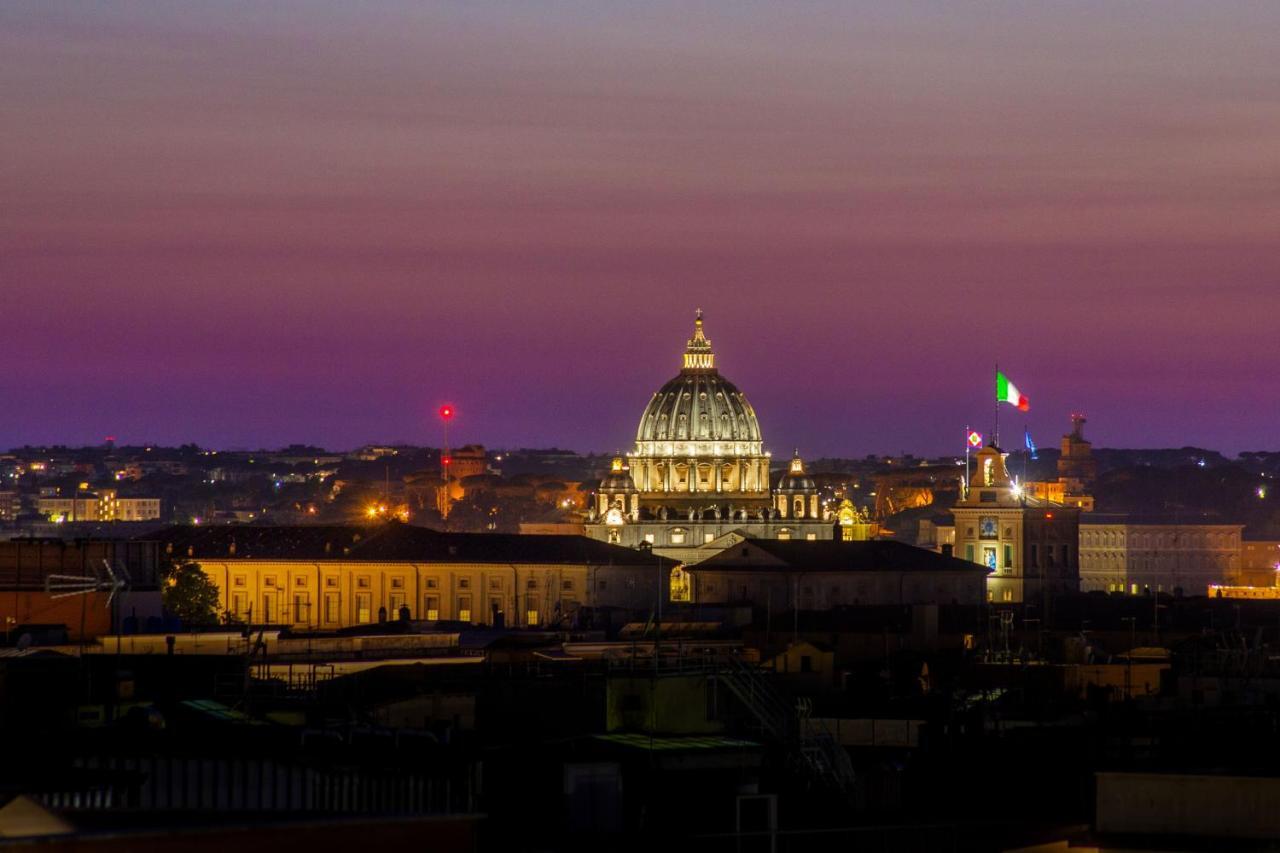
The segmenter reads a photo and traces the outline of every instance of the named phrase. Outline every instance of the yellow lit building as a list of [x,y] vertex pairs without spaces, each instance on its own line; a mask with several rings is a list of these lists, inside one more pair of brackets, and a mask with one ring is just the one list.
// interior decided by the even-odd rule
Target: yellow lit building
[[1044,594],[1071,593],[1079,590],[1079,552],[1078,531],[1080,510],[1027,496],[1013,481],[1007,470],[1002,452],[996,446],[987,446],[974,456],[974,467],[965,496],[953,506],[954,528],[953,555],[986,567],[990,573],[987,579],[988,600],[997,603],[1039,602]]
[[405,619],[415,621],[448,621],[507,626],[547,626],[567,620],[583,605],[641,607],[652,604],[662,562],[651,555],[576,536],[534,536],[446,533],[395,523],[375,526],[221,527],[174,527],[157,533],[164,553],[175,562],[194,561],[219,588],[219,612],[234,621],[326,630]]
[[1239,584],[1242,524],[1190,523],[1174,518],[1092,513],[1082,518],[1080,526],[1080,575],[1082,591],[1102,591],[1140,594],[1181,591],[1195,596],[1211,585]]
[[1241,544],[1240,574],[1239,583],[1247,585],[1262,586],[1270,586],[1274,584],[1277,573],[1280,569],[1280,540],[1243,540]]
[[1084,438],[1083,430],[1086,419],[1081,413],[1071,415],[1072,432],[1062,437],[1058,469],[1059,478],[1055,481],[1027,481],[1022,484],[1023,491],[1028,497],[1079,509],[1083,512],[1092,512],[1096,503],[1092,494],[1097,477],[1096,461],[1092,457],[1092,444]]
[[37,511],[51,520],[66,522],[89,521],[145,521],[159,519],[161,514],[161,501],[157,498],[120,498],[115,490],[108,489],[97,492],[81,491],[73,497],[59,497],[39,498],[36,503]]

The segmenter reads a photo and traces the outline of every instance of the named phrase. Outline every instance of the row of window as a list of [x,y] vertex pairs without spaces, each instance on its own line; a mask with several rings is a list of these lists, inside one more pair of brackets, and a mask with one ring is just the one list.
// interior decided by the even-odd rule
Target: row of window
[[1116,531],[1095,531],[1082,527],[1080,533],[1081,545],[1104,547],[1122,547],[1127,543],[1132,547],[1185,548],[1197,547],[1202,548],[1237,549],[1240,543],[1237,534],[1224,532],[1206,532],[1181,530],[1153,533],[1130,533],[1127,538],[1125,533]]
[[[373,576],[361,575],[355,577],[356,589],[371,589]],[[263,575],[262,586],[268,588],[279,588],[279,577],[275,575]],[[233,587],[243,588],[248,586],[248,575],[238,574],[232,578]],[[294,584],[295,588],[310,588],[309,577],[302,575],[294,575]],[[331,575],[324,578],[325,589],[337,589],[340,584],[340,577]],[[401,590],[405,588],[405,579],[401,577],[391,577],[389,587],[393,590]],[[491,578],[489,582],[489,590],[503,590],[505,581],[500,578]],[[471,589],[471,578],[457,578],[457,589]],[[439,589],[439,578],[427,578],[424,585],[428,589]],[[536,578],[527,578],[526,589],[534,590],[540,588],[541,584]],[[560,588],[565,591],[572,591],[574,587],[573,579],[562,579]]]
[[[379,606],[375,613],[372,593],[357,593],[353,596],[351,613],[344,618],[341,593],[324,593],[321,599],[322,610],[319,614],[313,613],[309,592],[297,591],[286,601],[281,593],[264,593],[256,603],[245,592],[232,592],[229,604],[229,616],[258,624],[319,624],[333,626],[350,623],[365,624],[415,618],[404,594],[390,594],[387,605]],[[441,599],[439,595],[425,595],[419,617],[431,622],[441,618]],[[455,600],[454,619],[463,622],[473,622],[473,596],[461,595]],[[536,626],[542,623],[541,599],[529,595],[525,601],[525,625]],[[488,600],[491,616],[506,612],[503,598],[495,597]],[[577,604],[571,598],[559,603],[562,608],[572,609]]]
[[[965,559],[971,562],[976,562],[992,570],[1012,570],[1014,565],[1012,545],[1007,543],[1000,546],[994,544],[981,546],[980,554],[972,542],[965,545]],[[1070,546],[1065,544],[1056,547],[1052,544],[1031,543],[1028,548],[1026,567],[1030,569],[1042,569],[1041,562],[1043,556],[1044,568],[1057,568],[1059,555],[1063,566],[1070,566]]]

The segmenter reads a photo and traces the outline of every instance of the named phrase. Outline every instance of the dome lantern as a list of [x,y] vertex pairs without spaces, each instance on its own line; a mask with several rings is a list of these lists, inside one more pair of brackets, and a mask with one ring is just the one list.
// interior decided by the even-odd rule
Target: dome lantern
[[714,353],[711,347],[711,343],[705,336],[703,325],[702,311],[699,307],[695,314],[695,328],[693,337],[687,341],[686,348],[683,359],[683,371],[700,370],[715,370]]

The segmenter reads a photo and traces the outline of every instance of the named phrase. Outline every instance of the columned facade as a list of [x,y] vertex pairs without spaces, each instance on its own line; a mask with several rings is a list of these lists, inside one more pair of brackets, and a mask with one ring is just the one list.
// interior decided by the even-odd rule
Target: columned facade
[[593,501],[587,523],[588,536],[632,547],[650,547],[682,558],[684,550],[708,543],[736,529],[757,537],[789,539],[832,539],[833,518],[820,504],[814,481],[806,474],[798,453],[774,490],[770,474],[771,455],[765,450],[757,417],[742,391],[721,375],[699,311],[684,353],[680,373],[654,393],[641,416],[632,452],[614,460]]

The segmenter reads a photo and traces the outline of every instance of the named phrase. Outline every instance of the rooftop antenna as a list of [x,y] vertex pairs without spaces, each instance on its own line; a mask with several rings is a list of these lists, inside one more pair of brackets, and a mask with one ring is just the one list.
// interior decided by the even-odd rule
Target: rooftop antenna
[[45,579],[45,592],[49,594],[51,599],[57,599],[97,592],[108,592],[106,607],[111,608],[115,602],[117,595],[128,591],[130,587],[130,578],[123,566],[113,568],[109,560],[104,558],[102,562],[106,576],[48,574]]
[[[103,558],[101,562],[105,570],[105,578],[100,576],[50,574],[45,577],[45,592],[49,594],[51,599],[57,599],[97,592],[108,592],[106,607],[112,611],[111,617],[116,633],[116,642],[115,653],[117,660],[117,668],[122,644],[122,627],[118,596],[122,599],[124,594],[130,590],[131,578],[122,564],[113,569],[110,560]],[[114,701],[111,705],[111,718],[114,719],[115,707]],[[82,617],[81,643],[86,642],[83,633],[83,614]]]

